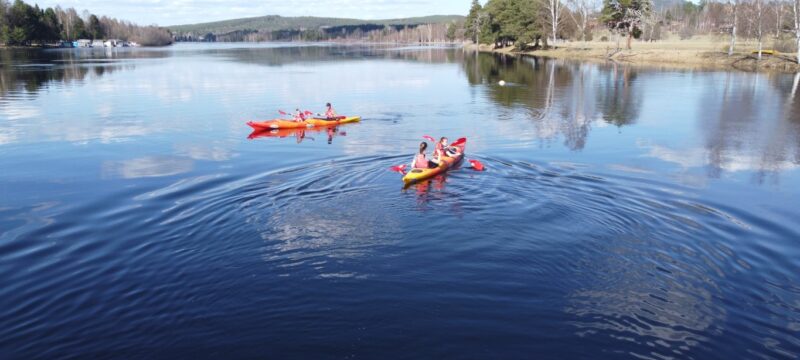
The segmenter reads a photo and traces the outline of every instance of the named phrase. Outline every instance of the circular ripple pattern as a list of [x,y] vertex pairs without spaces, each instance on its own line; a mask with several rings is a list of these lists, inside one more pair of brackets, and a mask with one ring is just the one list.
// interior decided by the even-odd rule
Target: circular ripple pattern
[[402,190],[399,176],[386,168],[407,159],[395,157],[348,157],[243,177],[221,174],[182,179],[166,187],[122,189],[106,198],[66,204],[52,203],[14,212],[0,212],[3,228],[1,253],[4,284],[0,298],[0,348],[5,357],[250,357],[268,354],[287,356],[416,358],[426,356],[523,357],[533,353],[575,358],[611,357],[682,358],[793,357],[800,346],[800,285],[797,281],[798,253],[780,253],[769,246],[775,239],[798,238],[797,233],[758,214],[694,199],[692,189],[665,182],[607,173],[582,164],[524,162],[492,157],[478,158],[489,168],[483,173],[462,166],[443,177]]

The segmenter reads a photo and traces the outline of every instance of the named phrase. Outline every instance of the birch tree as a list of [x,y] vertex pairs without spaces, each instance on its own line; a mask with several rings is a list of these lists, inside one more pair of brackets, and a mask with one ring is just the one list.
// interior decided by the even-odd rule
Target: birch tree
[[[731,38],[728,52],[728,56],[732,56],[736,41],[737,26],[738,20],[738,10],[739,0],[732,0],[732,8],[733,20],[731,30]],[[800,0],[794,0],[799,2]]]
[[797,48],[797,63],[800,64],[800,0],[792,0],[793,15],[794,25],[794,31],[796,40]]
[[763,25],[764,11],[763,0],[754,0],[754,16],[753,20],[756,24],[755,29],[755,33],[758,45],[758,60],[762,60],[763,40]]
[[549,20],[551,25],[552,35],[552,43],[555,44],[557,40],[557,33],[559,26],[561,22],[561,14],[564,8],[564,4],[559,0],[544,0],[544,7],[547,11],[549,16]]
[[784,4],[783,0],[774,0],[774,9],[776,16],[776,27],[775,38],[778,39],[780,38],[780,33],[782,29],[783,22]]
[[596,0],[569,0],[569,2],[573,8],[573,11],[569,11],[568,13],[581,34],[580,38],[582,42],[586,43],[586,34],[591,14],[596,10],[597,4]]

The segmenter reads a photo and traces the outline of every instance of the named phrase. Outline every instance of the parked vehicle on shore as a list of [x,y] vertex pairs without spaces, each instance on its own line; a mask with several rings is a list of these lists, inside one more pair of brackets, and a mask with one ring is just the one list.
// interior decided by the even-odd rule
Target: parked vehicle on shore
[[78,48],[85,48],[92,47],[92,40],[86,39],[78,39],[80,40],[73,41],[73,47]]

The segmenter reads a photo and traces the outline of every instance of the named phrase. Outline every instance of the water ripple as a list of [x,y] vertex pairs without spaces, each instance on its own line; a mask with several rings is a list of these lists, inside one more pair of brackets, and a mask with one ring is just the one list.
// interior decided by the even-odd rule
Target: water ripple
[[[795,334],[800,325],[800,288],[796,276],[797,260],[772,247],[772,238],[798,237],[793,230],[756,213],[694,198],[691,188],[649,178],[599,171],[581,164],[515,161],[496,157],[476,157],[488,167],[484,173],[464,167],[404,191],[398,175],[385,170],[406,158],[392,156],[331,159],[244,176],[222,173],[177,179],[165,186],[123,188],[108,196],[69,205],[53,203],[1,213],[4,227],[0,251],[6,263],[1,268],[8,285],[3,288],[0,337],[5,344],[22,344],[16,354],[37,354],[48,357],[87,348],[142,355],[136,348],[178,347],[223,331],[207,324],[217,317],[237,317],[244,311],[285,331],[296,325],[300,312],[316,310],[306,283],[338,294],[337,287],[371,283],[372,293],[359,292],[355,303],[336,300],[330,306],[347,315],[365,303],[381,304],[367,309],[374,316],[381,316],[392,301],[380,288],[389,285],[417,290],[400,304],[455,304],[438,310],[468,331],[487,327],[509,335],[522,333],[526,319],[537,316],[547,326],[570,325],[557,331],[561,337],[578,336],[588,343],[613,343],[620,347],[605,352],[644,358],[681,358],[736,357],[713,340],[724,336],[745,345],[752,356],[787,357],[799,346]],[[543,301],[561,304],[560,315],[540,313],[541,308],[525,305]],[[228,299],[230,294],[250,294],[252,306]],[[197,329],[186,335],[174,332],[187,327]],[[490,310],[498,306],[507,310],[502,314]],[[434,229],[447,228],[446,237]],[[492,236],[473,237],[477,231]],[[532,337],[548,336],[534,330]]]

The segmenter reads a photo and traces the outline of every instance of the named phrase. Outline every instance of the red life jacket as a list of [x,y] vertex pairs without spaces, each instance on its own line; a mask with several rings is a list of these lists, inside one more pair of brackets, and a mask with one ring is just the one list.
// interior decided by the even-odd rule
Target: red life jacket
[[441,157],[445,156],[444,147],[445,146],[440,143],[442,142],[438,142],[435,147],[434,153],[434,157],[437,159],[441,158]]
[[416,155],[412,164],[412,168],[424,168],[422,169],[428,168],[428,161],[425,156],[424,154],[420,154]]

